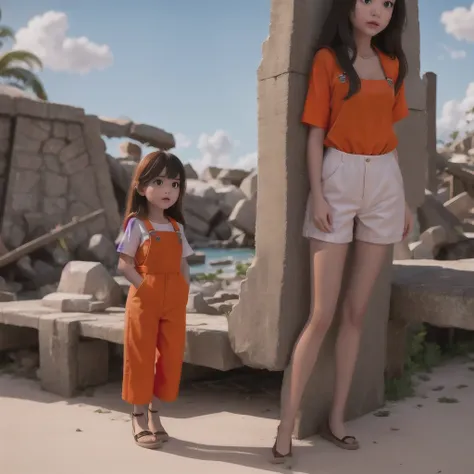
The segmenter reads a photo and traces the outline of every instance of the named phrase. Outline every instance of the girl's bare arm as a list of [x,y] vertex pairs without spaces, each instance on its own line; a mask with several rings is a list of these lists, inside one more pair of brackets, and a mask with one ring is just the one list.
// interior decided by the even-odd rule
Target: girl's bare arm
[[322,197],[321,176],[322,169],[323,151],[325,132],[323,128],[311,127],[309,131],[307,149],[307,158],[311,192],[314,199],[318,199]]
[[183,275],[188,285],[190,284],[190,275],[189,266],[187,261],[186,258],[182,258],[181,267],[181,272]]
[[127,255],[121,253],[119,256],[118,270],[135,288],[139,287],[143,280],[143,277],[137,272],[135,268],[134,259]]

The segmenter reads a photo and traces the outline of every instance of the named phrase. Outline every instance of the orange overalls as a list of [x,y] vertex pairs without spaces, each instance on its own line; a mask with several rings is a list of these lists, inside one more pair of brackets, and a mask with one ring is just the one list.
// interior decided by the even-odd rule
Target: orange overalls
[[135,257],[136,270],[144,279],[137,289],[132,285],[129,291],[126,306],[124,338],[124,363],[122,397],[126,402],[136,405],[144,405],[149,403],[154,395],[164,401],[174,401],[178,394],[185,346],[186,328],[186,309],[189,287],[181,272],[182,248],[180,229],[176,221],[170,219],[174,232],[169,231],[161,232],[155,230],[148,219],[143,220],[150,237],[140,246]]

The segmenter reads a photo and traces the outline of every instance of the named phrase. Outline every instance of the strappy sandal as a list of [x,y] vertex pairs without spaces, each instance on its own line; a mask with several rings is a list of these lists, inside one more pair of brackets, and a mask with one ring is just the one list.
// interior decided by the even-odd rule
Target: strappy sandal
[[[152,433],[156,438],[158,440],[161,442],[166,442],[169,440],[169,436],[167,432],[164,430],[159,430]],[[158,410],[156,410],[148,409],[149,413],[153,414],[158,413]]]
[[145,441],[140,439],[146,436],[153,436],[152,432],[148,430],[143,430],[139,433],[135,433],[133,422],[133,418],[136,418],[144,415],[144,413],[135,413],[131,412],[132,420],[132,431],[135,442],[140,447],[148,449],[158,449],[161,445],[161,441],[156,440],[158,439]]
[[346,436],[341,439],[335,436],[332,432],[330,428],[329,421],[327,421],[325,425],[320,434],[322,438],[345,450],[356,450],[360,448],[359,444],[357,440],[354,436]]
[[290,445],[289,452],[286,454],[281,454],[277,449],[277,445],[278,435],[279,429],[277,429],[277,434],[274,445],[273,444],[272,451],[272,456],[271,463],[274,464],[284,464],[292,460],[292,440],[290,440]]

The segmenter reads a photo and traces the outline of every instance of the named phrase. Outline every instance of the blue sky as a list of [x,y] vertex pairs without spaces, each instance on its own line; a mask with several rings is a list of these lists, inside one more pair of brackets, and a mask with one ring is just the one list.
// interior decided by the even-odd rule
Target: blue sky
[[[3,22],[17,30],[26,27],[32,18],[52,11],[57,13],[39,19],[18,37],[21,44],[39,44],[38,38],[45,34],[54,39],[42,51],[47,66],[41,75],[52,101],[85,107],[87,113],[114,117],[124,117],[158,126],[178,136],[181,146],[177,153],[185,160],[200,160],[204,163],[215,162],[226,165],[252,163],[257,149],[256,71],[261,57],[261,46],[268,33],[270,0],[142,0],[105,2],[85,0],[7,0],[2,2]],[[474,81],[474,0],[419,0],[422,46],[421,59],[422,72],[433,71],[438,74],[438,113],[441,134],[456,125],[461,116],[462,108],[474,103],[474,84],[466,100],[468,85]],[[472,8],[472,22],[466,12],[447,14],[447,27],[441,23],[441,14],[456,7]],[[110,152],[117,153],[117,140],[108,143]],[[64,40],[65,36],[71,38],[86,37],[79,42]],[[76,71],[86,71],[92,65],[91,71],[82,74]]]

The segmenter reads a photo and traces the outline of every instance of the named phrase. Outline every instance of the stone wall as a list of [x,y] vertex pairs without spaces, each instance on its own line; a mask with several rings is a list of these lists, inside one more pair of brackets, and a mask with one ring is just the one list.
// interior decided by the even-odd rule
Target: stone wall
[[115,240],[121,224],[105,153],[105,146],[101,138],[100,122],[97,117],[85,115],[84,110],[65,105],[41,102],[25,98],[0,95],[0,189],[1,237],[8,248],[14,248],[31,239],[46,232],[59,224],[68,223],[74,216],[79,217],[101,208],[105,208],[105,215],[74,233],[69,240],[73,248],[85,241],[92,235],[99,233]]
[[[263,47],[263,58],[258,72],[259,160],[256,238],[256,257],[241,288],[241,298],[229,317],[229,335],[233,349],[245,365],[272,370],[286,370],[297,337],[308,317],[310,304],[309,286],[310,282],[308,244],[301,235],[305,206],[309,188],[306,160],[307,129],[300,123],[307,87],[308,76],[317,38],[330,6],[328,0],[272,0],[270,35]],[[408,4],[408,27],[404,39],[410,70],[407,80],[407,97],[411,115],[397,127],[401,168],[404,176],[407,200],[414,209],[423,201],[427,156],[425,104],[424,88],[419,75],[419,43],[418,2],[409,0]],[[354,417],[370,411],[383,403],[386,335],[390,296],[391,258],[390,254],[377,282],[367,312],[364,333],[348,406],[348,417]],[[295,433],[301,437],[314,433],[327,414],[332,392],[334,368],[334,329],[326,341],[304,397]],[[288,369],[281,395],[285,397]]]

